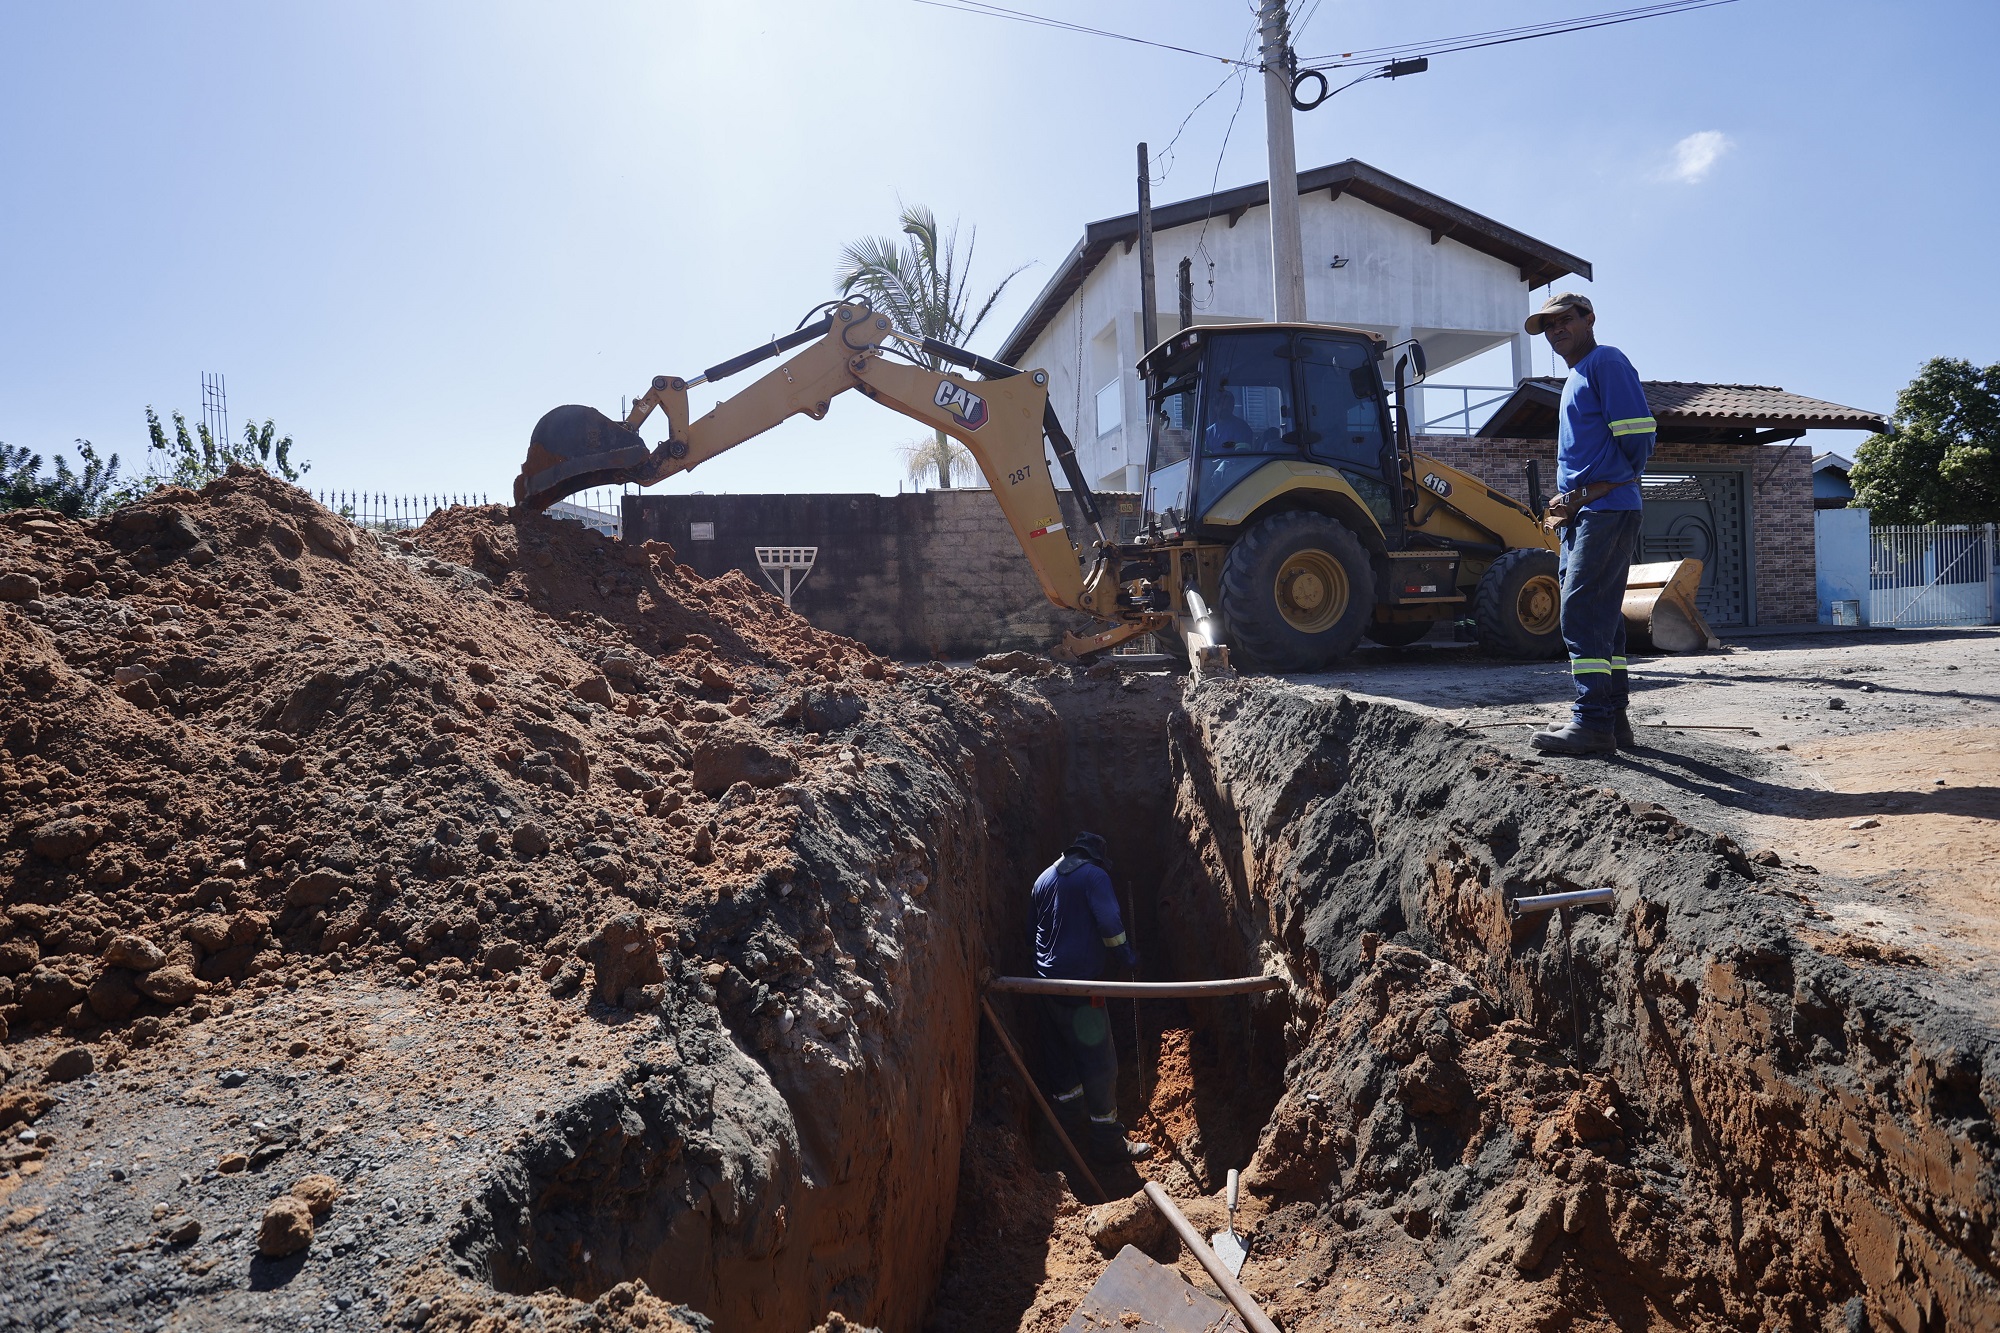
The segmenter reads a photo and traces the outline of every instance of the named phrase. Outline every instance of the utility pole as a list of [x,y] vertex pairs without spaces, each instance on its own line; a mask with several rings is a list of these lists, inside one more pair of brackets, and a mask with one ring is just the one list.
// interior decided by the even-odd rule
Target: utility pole
[[1143,141],[1137,147],[1138,193],[1138,233],[1143,343],[1140,351],[1142,356],[1158,342],[1158,328],[1148,147]]
[[1304,277],[1291,100],[1291,61],[1286,0],[1261,0],[1260,19],[1267,137],[1273,296],[1273,318],[1279,322],[1303,322],[1306,318]]

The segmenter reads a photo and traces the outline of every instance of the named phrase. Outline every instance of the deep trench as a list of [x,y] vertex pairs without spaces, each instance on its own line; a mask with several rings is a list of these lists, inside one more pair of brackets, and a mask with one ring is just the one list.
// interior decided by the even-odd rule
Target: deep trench
[[[461,1271],[516,1293],[552,1287],[587,1297],[632,1277],[730,1328],[808,1330],[830,1309],[885,1329],[1014,1329],[1045,1277],[1047,1201],[987,1198],[958,1184],[998,1181],[994,1144],[1017,1146],[1030,1173],[1064,1168],[977,1014],[979,974],[1027,971],[1027,885],[1079,827],[1105,833],[1149,980],[1280,973],[1288,990],[1254,998],[1143,1006],[1135,1061],[1128,1005],[1112,1004],[1124,1109],[1136,1120],[1141,1066],[1157,1070],[1171,1033],[1190,1055],[1181,1140],[1164,1146],[1202,1191],[1235,1165],[1269,1202],[1271,1264],[1284,1271],[1280,1319],[1332,1307],[1329,1280],[1370,1254],[1396,1250],[1406,1267],[1404,1320],[1442,1327],[1699,1326],[1926,1330],[1994,1327],[2000,1306],[1993,1109],[2000,1101],[1993,1034],[1926,1001],[1917,978],[1815,951],[1805,894],[1731,843],[1395,708],[1257,681],[1183,692],[1176,681],[995,682],[986,724],[963,728],[955,768],[879,734],[859,738],[909,779],[873,804],[831,809],[803,848],[811,892],[733,905],[675,959],[658,1054],[560,1110],[473,1202],[453,1241]],[[844,973],[855,1014],[855,1062],[798,1058],[715,957],[778,949],[771,927],[835,937],[832,956],[862,958],[862,935],[889,941]],[[1514,922],[1506,899],[1602,883],[1619,890],[1611,909]],[[1012,996],[1002,1018],[1032,1048],[1035,1010]]]

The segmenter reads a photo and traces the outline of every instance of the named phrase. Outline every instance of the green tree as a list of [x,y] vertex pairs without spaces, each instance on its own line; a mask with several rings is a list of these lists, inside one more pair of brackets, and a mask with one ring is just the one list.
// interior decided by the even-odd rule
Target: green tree
[[1965,359],[1939,357],[1928,361],[1899,396],[1888,434],[1872,436],[1858,447],[1850,477],[1855,490],[1854,506],[1872,509],[1874,521],[1890,524],[2000,522],[2000,364],[1980,368]]
[[[1028,266],[1017,267],[975,305],[969,278],[976,242],[976,228],[967,238],[963,260],[959,258],[957,226],[942,232],[929,207],[905,205],[900,218],[903,241],[881,236],[862,238],[843,247],[834,280],[841,296],[863,295],[900,330],[962,347],[973,337],[1013,278]],[[940,430],[932,443],[904,449],[913,482],[933,473],[940,488],[950,488],[955,474],[970,474],[971,456]],[[905,348],[930,369],[945,368],[936,358]]]
[[74,443],[84,465],[81,472],[74,471],[66,459],[56,456],[53,475],[42,475],[43,458],[24,446],[18,447],[0,443],[0,510],[47,508],[78,519],[95,516],[116,505],[114,489],[121,460],[114,454],[107,460],[100,459],[90,441],[79,439]]
[[116,503],[127,503],[166,485],[197,489],[225,475],[232,463],[274,473],[295,484],[310,470],[310,463],[293,464],[290,456],[295,444],[289,435],[278,437],[273,421],[267,419],[260,428],[253,422],[245,424],[241,444],[216,437],[205,422],[197,424],[191,433],[182,412],[170,413],[174,431],[171,439],[153,408],[145,408],[149,439],[146,472],[116,493]]

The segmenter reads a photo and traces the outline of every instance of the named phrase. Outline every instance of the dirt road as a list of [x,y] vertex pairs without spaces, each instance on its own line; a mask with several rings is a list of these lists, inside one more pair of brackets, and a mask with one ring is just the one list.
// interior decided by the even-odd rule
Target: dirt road
[[[1820,903],[1849,947],[1910,951],[1974,984],[1966,993],[1992,995],[2000,973],[2000,630],[1803,634],[1733,638],[1720,653],[1640,660],[1634,667],[1632,715],[1644,749],[1612,759],[1543,760],[1573,775],[1601,772],[1604,785],[1735,837],[1748,848],[1819,869],[1826,889]],[[1559,715],[1571,689],[1564,665],[1495,663],[1464,647],[1428,644],[1401,650],[1366,650],[1348,669],[1300,678],[1300,682],[1401,702],[1525,747],[1532,726]]]

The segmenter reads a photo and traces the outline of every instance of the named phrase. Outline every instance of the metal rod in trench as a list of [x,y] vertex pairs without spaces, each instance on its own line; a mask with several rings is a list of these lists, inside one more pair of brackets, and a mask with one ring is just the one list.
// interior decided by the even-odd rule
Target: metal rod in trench
[[[1135,995],[1130,999],[1134,1034],[1134,1059],[1139,1088],[1139,1106],[1142,1114],[1147,1108],[1147,1072],[1144,1050],[1139,1007],[1139,996]],[[1125,898],[1125,928],[1136,954],[1137,947],[1134,915],[1131,895],[1128,888]],[[1145,179],[1142,175],[1141,181],[1143,194]],[[1140,147],[1143,161],[1144,145]],[[1133,975],[1136,981],[1136,968]]]
[[1575,1049],[1575,1068],[1580,1072],[1585,1068],[1585,1061],[1580,1001],[1578,996],[1572,950],[1573,919],[1568,906],[1557,908],[1563,932],[1563,960],[1571,1003]]
[[1143,1188],[1148,1198],[1166,1219],[1181,1241],[1202,1265],[1253,1333],[1278,1333],[1277,1327],[1264,1313],[1254,1299],[1196,1231],[1162,1188],[1156,1182],[1146,1181]]
[[1110,1195],[1097,1180],[1061,1124],[1055,1112],[1043,1096],[1028,1067],[984,995],[980,996],[980,1004],[984,1015],[1011,1061],[1072,1162],[1102,1202],[1109,1202]]

